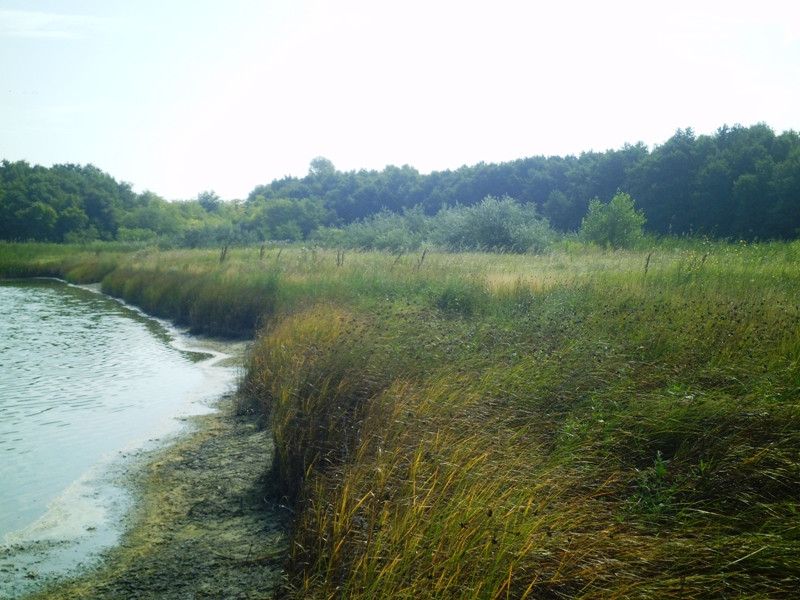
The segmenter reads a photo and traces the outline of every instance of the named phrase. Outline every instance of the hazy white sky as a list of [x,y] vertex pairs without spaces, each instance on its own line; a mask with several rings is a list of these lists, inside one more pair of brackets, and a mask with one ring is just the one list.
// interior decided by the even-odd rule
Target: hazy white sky
[[0,159],[28,161],[33,164],[91,163],[141,192],[148,189],[168,199],[189,198],[204,190],[214,190],[226,199],[243,198],[257,185],[288,175],[305,175],[312,157],[327,156],[339,170],[379,169],[408,164],[424,172],[539,155],[563,155],[619,148],[625,143],[663,144],[679,128],[691,127],[699,134],[712,133],[722,125],[766,123],[778,132],[800,129],[800,3],[795,0],[724,1],[522,0],[41,0],[0,0]]

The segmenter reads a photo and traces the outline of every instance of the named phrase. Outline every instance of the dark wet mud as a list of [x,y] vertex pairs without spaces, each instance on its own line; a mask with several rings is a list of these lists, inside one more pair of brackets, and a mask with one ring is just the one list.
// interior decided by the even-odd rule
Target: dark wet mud
[[233,396],[220,400],[220,412],[191,418],[194,428],[168,448],[156,451],[127,475],[137,498],[137,506],[119,546],[109,551],[97,569],[29,597],[37,599],[70,600],[79,598],[176,600],[205,598],[256,599],[271,598],[278,594],[284,581],[283,566],[287,552],[287,537],[290,515],[286,509],[272,502],[266,478],[272,459],[272,446],[269,432],[259,428],[255,418],[235,415]]

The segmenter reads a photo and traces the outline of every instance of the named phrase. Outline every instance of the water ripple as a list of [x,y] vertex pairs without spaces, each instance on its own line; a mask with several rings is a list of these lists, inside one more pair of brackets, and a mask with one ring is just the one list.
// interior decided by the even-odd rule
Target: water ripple
[[159,324],[99,294],[53,282],[28,282],[11,285],[0,282],[0,450],[4,451],[0,467],[0,543],[6,533],[26,526],[46,511],[47,504],[101,458],[135,440],[149,436],[155,424],[176,412],[186,401],[187,396],[201,387],[204,375],[195,363],[169,345],[170,336]]

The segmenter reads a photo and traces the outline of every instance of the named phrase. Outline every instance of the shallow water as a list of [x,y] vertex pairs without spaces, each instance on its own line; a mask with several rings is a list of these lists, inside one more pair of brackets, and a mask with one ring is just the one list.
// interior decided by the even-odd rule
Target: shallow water
[[209,403],[233,387],[236,374],[232,368],[210,367],[209,355],[188,350],[192,341],[166,325],[91,290],[47,280],[0,283],[0,598],[13,598],[67,569],[89,566],[98,553],[116,541],[131,500],[112,475],[144,449],[160,444],[179,430],[181,417],[207,411]]

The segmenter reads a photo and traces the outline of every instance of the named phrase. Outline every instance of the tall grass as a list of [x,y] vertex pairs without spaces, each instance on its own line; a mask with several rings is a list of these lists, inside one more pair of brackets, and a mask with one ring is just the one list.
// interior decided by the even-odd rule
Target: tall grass
[[119,255],[130,252],[131,248],[118,244],[64,245],[37,243],[14,244],[0,241],[0,278],[29,277],[60,277],[74,283],[85,283],[96,282],[116,267]]
[[104,275],[103,289],[203,331],[256,336],[242,383],[243,409],[267,416],[277,449],[269,488],[296,512],[286,595],[307,598],[793,598],[800,589],[800,412],[797,405],[800,392],[800,244],[722,244],[698,241],[631,252],[597,252],[573,247],[543,256],[348,253],[302,248],[232,250],[221,263],[219,253],[145,251],[114,255],[115,268]]
[[[276,443],[284,452],[274,474],[282,492],[298,504],[292,561],[292,595],[305,598],[534,597],[792,597],[800,584],[797,550],[800,434],[797,404],[798,274],[785,255],[794,249],[770,246],[754,248],[724,247],[703,259],[692,249],[661,254],[623,253],[519,259],[470,255],[436,257],[427,264],[441,285],[421,290],[408,308],[397,295],[367,314],[322,302],[263,333],[253,351],[248,385],[261,410],[272,412]],[[406,276],[425,279],[411,268]]]

